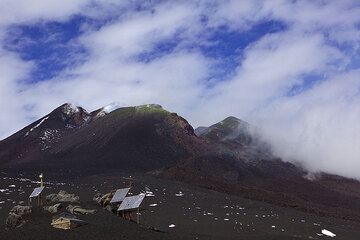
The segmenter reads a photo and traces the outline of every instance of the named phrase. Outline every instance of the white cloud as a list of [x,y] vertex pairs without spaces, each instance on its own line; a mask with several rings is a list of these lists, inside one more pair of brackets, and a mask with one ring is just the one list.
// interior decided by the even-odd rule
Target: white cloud
[[326,45],[321,35],[310,35],[289,31],[279,33],[266,36],[248,48],[245,52],[245,56],[234,77],[230,80],[220,84],[214,89],[215,93],[209,92],[216,97],[210,97],[201,108],[209,109],[210,108],[219,108],[210,120],[208,114],[202,118],[201,112],[197,119],[202,122],[210,122],[223,116],[234,114],[234,104],[236,104],[236,111],[239,116],[249,117],[268,104],[274,99],[287,93],[291,87],[302,83],[302,76],[308,74],[321,73],[326,72],[330,74],[333,69],[332,63],[347,59],[337,49]]
[[79,0],[75,1],[69,0],[60,1],[42,0],[34,0],[30,3],[25,0],[0,0],[0,26],[8,26],[12,24],[27,24],[41,20],[47,21],[52,20],[64,20],[73,14],[78,12],[90,2],[87,0]]
[[102,27],[99,31],[90,33],[81,39],[82,43],[89,47],[94,56],[101,57],[112,55],[117,58],[122,57],[128,57],[151,49],[153,45],[164,40],[171,39],[177,32],[184,31],[189,31],[193,29],[192,24],[196,23],[198,17],[198,12],[187,5],[175,4],[165,4],[157,7],[150,11],[133,12],[127,15],[125,20],[117,22]]
[[[0,119],[0,136],[4,137],[24,126],[29,123],[29,117],[34,116],[25,109],[32,107],[26,102],[30,102],[31,96],[24,98],[22,93],[27,87],[23,80],[30,74],[32,69],[35,67],[33,62],[23,60],[17,55],[4,49],[3,46],[0,46],[0,108],[2,112]],[[29,24],[41,21],[59,21],[64,20],[80,10],[86,1],[32,1],[30,5],[28,1],[18,0],[13,1],[1,0],[0,3],[0,42],[3,43],[5,37],[9,26],[16,24]]]
[[[174,111],[184,111],[195,102],[202,89],[200,82],[202,79],[206,78],[209,64],[206,58],[195,52],[187,52],[184,51],[171,54],[147,63],[123,62],[120,66],[111,64],[113,59],[103,59],[90,62],[86,65],[82,66],[82,72],[87,73],[80,75],[76,78],[69,80],[42,82],[24,92],[22,95],[28,98],[30,103],[37,104],[37,110],[35,114],[45,113],[55,106],[59,105],[65,101],[74,102],[87,108],[93,110],[116,100],[125,106],[149,103],[160,103],[164,106]],[[43,103],[41,99],[48,99]]]
[[360,151],[358,147],[360,143],[360,126],[358,122],[360,118],[360,112],[359,108],[360,100],[360,74],[359,70],[355,70],[348,73],[341,73],[327,80],[318,84],[311,89],[303,93],[296,96],[279,98],[263,111],[259,113],[258,124],[262,126],[266,139],[274,143],[276,153],[283,157],[287,160],[301,162],[307,167],[315,171],[325,171],[339,174],[350,177],[359,177],[358,173],[360,166]]
[[24,108],[23,102],[15,97],[18,96],[20,90],[19,85],[20,80],[27,74],[28,74],[32,64],[23,63],[16,55],[5,52],[0,50],[0,71],[1,75],[0,88],[0,107],[2,114],[0,114],[0,136],[5,136],[10,133],[17,131],[20,127],[24,126],[27,122],[25,118],[27,114]]

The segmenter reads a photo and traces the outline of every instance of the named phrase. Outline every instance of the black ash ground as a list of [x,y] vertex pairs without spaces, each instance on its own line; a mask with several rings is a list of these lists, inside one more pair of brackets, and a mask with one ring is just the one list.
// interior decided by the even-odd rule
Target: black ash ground
[[330,239],[332,238],[321,233],[324,228],[336,234],[335,239],[359,240],[360,232],[360,227],[359,223],[309,214],[289,208],[283,208],[260,202],[237,197],[187,185],[179,182],[162,180],[147,175],[131,174],[135,180],[131,192],[137,194],[144,190],[145,186],[149,187],[155,196],[146,197],[142,205],[140,224],[127,221],[103,209],[92,199],[97,190],[102,193],[119,188],[126,187],[128,183],[122,178],[130,175],[130,173],[93,175],[83,178],[48,177],[45,194],[54,193],[62,190],[79,195],[82,207],[99,210],[93,215],[80,215],[79,218],[87,221],[89,224],[72,230],[61,230],[52,228],[50,224],[53,215],[44,211],[40,208],[34,207],[25,225],[19,228],[9,230],[5,230],[5,220],[11,208],[22,201],[26,204],[32,189],[38,185],[37,174],[30,174],[24,175],[2,172],[0,187],[0,233],[1,239],[142,239],[300,239]]

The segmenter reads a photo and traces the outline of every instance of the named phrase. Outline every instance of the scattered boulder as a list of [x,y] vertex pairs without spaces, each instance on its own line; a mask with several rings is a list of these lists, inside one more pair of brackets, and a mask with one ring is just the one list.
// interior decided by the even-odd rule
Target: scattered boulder
[[118,208],[117,209],[117,205],[112,205],[110,204],[106,206],[105,209],[110,212],[115,213],[116,213]]
[[9,215],[6,220],[6,229],[19,227],[23,225],[26,222],[22,219],[21,215],[16,214],[12,213],[9,213]]
[[50,202],[79,202],[79,196],[77,196],[74,194],[67,193],[66,191],[60,190],[59,193],[55,194],[49,194],[46,198],[47,201]]
[[43,209],[51,213],[56,213],[63,207],[61,203],[57,203],[57,204],[50,206],[45,206]]
[[101,204],[101,200],[102,196],[100,193],[96,193],[93,198],[93,200],[99,204]]
[[81,214],[83,215],[88,214],[92,214],[96,213],[96,210],[90,209],[91,210],[82,208],[79,206],[74,206],[70,205],[66,208],[70,213],[75,214]]
[[156,228],[152,226],[148,226],[147,229],[157,232],[163,232],[157,228]]
[[116,191],[112,191],[112,192],[107,193],[101,197],[100,204],[104,207],[105,207],[110,204],[110,202],[115,192]]
[[32,209],[31,210],[31,206],[27,206],[17,205],[13,207],[10,212],[11,213],[19,215],[23,215],[31,213]]
[[6,229],[20,227],[24,224],[27,222],[21,217],[24,215],[30,214],[32,212],[31,207],[32,206],[26,206],[16,205],[18,206],[14,206],[9,213],[9,215],[6,220]]
[[112,198],[116,191],[117,190],[113,190],[113,191],[107,193],[103,195],[99,194],[101,193],[96,193],[93,199],[95,201],[99,204],[106,210],[113,213],[117,213],[117,211],[118,205],[114,204],[110,204],[110,202]]
[[112,198],[116,191],[117,190],[112,190],[112,191],[103,195],[99,194],[101,193],[96,193],[93,199],[102,206],[105,207],[110,204],[110,202]]

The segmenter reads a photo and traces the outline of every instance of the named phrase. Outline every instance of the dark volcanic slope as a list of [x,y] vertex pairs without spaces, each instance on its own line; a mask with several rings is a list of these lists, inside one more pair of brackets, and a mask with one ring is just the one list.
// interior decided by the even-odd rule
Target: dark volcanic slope
[[[103,209],[92,200],[93,196],[97,190],[102,193],[128,185],[122,177],[129,175],[118,172],[111,174],[103,174],[65,180],[59,183],[56,175],[46,174],[46,194],[55,193],[62,190],[79,195],[81,207],[99,210],[93,215],[78,215],[77,217],[88,222],[90,224],[71,230],[63,230],[52,228],[50,224],[53,214],[43,211],[35,207],[34,212],[25,218],[29,221],[22,227],[5,231],[5,220],[10,209],[20,201],[26,201],[27,197],[38,184],[30,181],[37,181],[37,174],[21,175],[0,172],[0,189],[4,189],[4,192],[0,191],[0,240],[7,240],[32,239],[41,240],[56,239],[77,240],[81,239],[92,240],[104,239],[108,240],[129,239],[182,239],[215,240],[219,239],[234,240],[286,240],[327,239],[327,236],[319,236],[322,229],[326,229],[336,234],[336,239],[347,240],[357,240],[360,233],[360,224],[337,219],[318,216],[288,208],[283,208],[257,201],[250,200],[195,187],[191,185],[178,182],[164,180],[147,175],[139,174],[132,175],[135,180],[131,191],[136,194],[147,186],[155,194],[144,199],[141,209],[140,225],[126,221]],[[149,225],[161,231],[157,232],[148,229]],[[174,224],[175,228],[170,228],[169,224]]]
[[[205,144],[195,136],[193,128],[182,118],[163,109],[158,105],[147,105],[135,107],[120,108],[108,114],[100,109],[90,114],[80,108],[70,108],[70,104],[65,104],[43,118],[0,143],[0,162],[10,167],[49,168],[59,167],[76,169],[91,168],[99,169],[112,168],[149,171],[172,166],[179,160],[195,154]],[[51,133],[51,138],[45,139],[46,133]],[[65,111],[68,107],[73,111]]]
[[159,106],[150,106],[131,107],[118,109],[86,126],[80,129],[75,133],[64,138],[54,150],[57,160],[57,164],[61,161],[68,161],[74,164],[86,165],[86,167],[97,167],[100,165],[109,168],[133,169],[146,171],[159,169],[172,166],[179,160],[186,158],[196,153],[203,143],[194,134],[193,128],[182,118],[172,113],[167,112]]
[[59,140],[84,125],[90,120],[90,115],[83,108],[74,106],[70,104],[64,104],[57,108],[49,114],[26,127],[4,140],[0,142],[0,166],[17,164],[36,161],[35,160],[43,159],[48,156],[48,154],[52,147],[56,145]]
[[208,143],[212,144],[218,147],[218,151],[221,152],[233,155],[241,161],[250,162],[256,162],[260,160],[268,160],[276,158],[271,154],[270,146],[266,143],[259,137],[256,129],[248,123],[237,118],[231,116],[209,127],[200,127],[195,130],[195,132],[200,138],[204,140]]
[[209,127],[202,127],[195,131],[200,137],[219,151],[215,153],[193,157],[185,160],[173,167],[166,170],[163,174],[166,178],[192,183],[196,183],[201,186],[238,195],[249,198],[268,202],[283,206],[292,207],[309,212],[334,216],[360,221],[360,185],[358,181],[319,173],[319,179],[310,180],[306,178],[307,172],[300,167],[293,164],[284,162],[272,155],[269,146],[261,141],[247,123],[233,117],[229,117],[220,122]]
[[211,142],[221,143],[231,148],[238,148],[242,146],[249,145],[253,139],[251,135],[251,128],[250,124],[239,119],[231,116],[218,123],[215,124],[209,127],[200,127],[195,130],[195,133],[202,138],[207,140]]

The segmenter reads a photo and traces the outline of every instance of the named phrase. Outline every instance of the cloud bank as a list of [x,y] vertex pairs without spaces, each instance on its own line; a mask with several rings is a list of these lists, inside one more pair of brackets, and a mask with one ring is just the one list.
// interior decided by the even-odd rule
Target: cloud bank
[[205,1],[120,1],[63,1],[57,4],[52,1],[33,1],[31,5],[25,0],[9,1],[0,1],[0,108],[0,138],[6,137],[65,102],[72,102],[92,110],[116,101],[125,106],[149,103],[158,103],[188,119],[193,126],[210,125],[230,115],[234,115],[260,127],[264,137],[272,143],[276,153],[287,161],[300,162],[313,171],[325,171],[351,177],[360,178],[360,56],[359,52],[360,36],[360,6],[357,1]]

